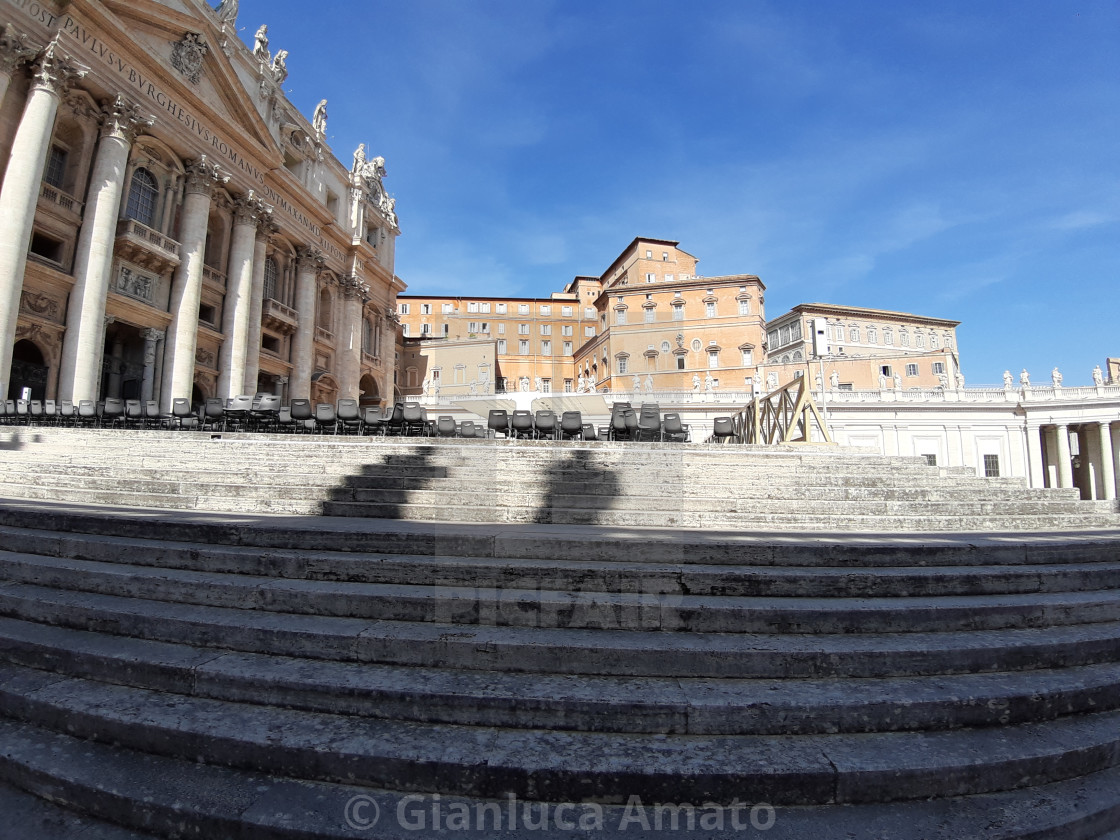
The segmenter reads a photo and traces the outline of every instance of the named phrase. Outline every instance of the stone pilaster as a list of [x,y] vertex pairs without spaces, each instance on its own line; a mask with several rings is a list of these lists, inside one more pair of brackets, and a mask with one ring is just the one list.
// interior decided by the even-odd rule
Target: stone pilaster
[[289,394],[290,398],[310,399],[311,381],[314,359],[314,339],[316,326],[317,278],[325,261],[320,250],[307,247],[298,249],[299,262],[296,283],[296,307],[298,315],[298,327],[293,337],[292,362],[293,366]]
[[269,238],[279,229],[272,221],[272,209],[267,209],[262,213],[257,229],[254,246],[252,283],[247,332],[243,389],[242,393],[255,393],[257,389],[261,345],[263,300],[265,268]]
[[140,332],[144,340],[143,365],[143,371],[141,389],[141,399],[144,403],[155,398],[154,389],[157,359],[157,345],[164,337],[164,332],[156,329],[147,329]]
[[255,393],[255,381],[252,389],[243,391],[249,347],[248,341],[255,270],[254,261],[258,227],[267,206],[251,192],[235,202],[233,231],[230,251],[225,300],[223,308],[223,332],[225,337],[219,353],[218,397],[230,398],[242,393]]
[[213,190],[230,179],[217,167],[202,156],[188,167],[180,236],[181,260],[173,279],[171,291],[171,307],[172,321],[169,327],[164,356],[164,381],[160,399],[162,410],[169,412],[174,398],[191,398],[197,342],[198,315],[201,296],[203,262],[209,212]]
[[369,297],[369,287],[354,276],[343,277],[340,282],[343,309],[340,329],[336,341],[336,363],[339,374],[339,397],[357,399],[359,395],[359,386],[361,374],[362,330],[362,312],[364,303]]
[[84,217],[76,249],[74,268],[75,284],[70,296],[67,314],[67,325],[60,368],[59,396],[63,398],[95,400],[98,396],[99,374],[95,367],[98,349],[104,341],[103,318],[112,269],[115,228],[124,188],[129,153],[137,132],[154,124],[154,117],[143,115],[138,106],[119,96],[104,105],[101,135],[94,163]]
[[33,80],[12,147],[0,194],[0,394],[6,394],[10,380],[12,352],[24,275],[38,197],[59,102],[73,83],[88,72],[62,51],[57,37],[38,55],[33,66]]

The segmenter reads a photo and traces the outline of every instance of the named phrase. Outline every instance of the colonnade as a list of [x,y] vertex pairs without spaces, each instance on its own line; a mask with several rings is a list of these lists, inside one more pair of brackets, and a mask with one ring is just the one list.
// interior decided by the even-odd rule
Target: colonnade
[[[1027,431],[1031,485],[1037,487],[1047,486],[1065,488],[1080,487],[1086,496],[1100,500],[1115,500],[1118,496],[1117,478],[1120,474],[1120,424],[1110,420],[1084,420],[1074,423],[1028,424]],[[1071,440],[1071,434],[1077,440],[1076,456]]]

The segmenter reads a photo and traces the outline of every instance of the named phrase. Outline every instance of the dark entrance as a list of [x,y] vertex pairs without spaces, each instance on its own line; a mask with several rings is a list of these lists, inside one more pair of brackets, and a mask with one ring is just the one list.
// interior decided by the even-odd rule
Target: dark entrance
[[45,398],[49,370],[40,349],[32,342],[25,338],[16,342],[13,348],[13,357],[9,389],[7,399],[19,399],[24,387],[31,389],[31,400],[44,400]]

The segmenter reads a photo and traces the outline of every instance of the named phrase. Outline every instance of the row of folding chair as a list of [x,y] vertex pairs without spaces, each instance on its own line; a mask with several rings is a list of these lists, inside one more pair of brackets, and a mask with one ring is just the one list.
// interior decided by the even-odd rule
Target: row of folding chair
[[679,413],[673,412],[662,415],[659,405],[655,403],[644,403],[636,413],[629,402],[613,403],[611,418],[608,430],[608,439],[613,440],[641,441],[646,440],[683,442],[690,441],[690,426],[682,422]]
[[505,410],[495,409],[489,412],[487,423],[487,431],[495,437],[501,435],[510,439],[593,440],[599,438],[593,424],[583,422],[581,413],[577,411],[564,412],[559,418],[552,410],[542,410],[535,413],[525,410],[516,410],[511,413]]

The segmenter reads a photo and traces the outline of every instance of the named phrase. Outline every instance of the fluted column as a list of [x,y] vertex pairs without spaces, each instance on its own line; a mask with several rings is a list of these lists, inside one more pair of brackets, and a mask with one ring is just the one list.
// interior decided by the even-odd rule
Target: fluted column
[[252,304],[252,293],[255,270],[254,262],[258,224],[265,208],[262,202],[251,192],[235,202],[234,220],[222,324],[225,337],[219,353],[219,373],[217,391],[219,397],[230,398],[242,393],[255,393],[255,381],[251,390],[242,390],[245,385],[249,329]]
[[1062,424],[1055,427],[1056,437],[1058,486],[1062,488],[1073,487],[1071,452],[1069,441],[1069,429],[1067,425]]
[[205,243],[212,191],[218,185],[228,181],[215,164],[209,163],[204,155],[189,166],[180,232],[181,260],[172,282],[170,308],[172,319],[168,329],[164,358],[164,382],[161,391],[161,409],[169,412],[174,398],[190,398],[192,393]]
[[13,347],[24,275],[38,197],[60,98],[71,84],[87,72],[61,51],[57,36],[35,60],[31,87],[14,139],[0,192],[0,394],[6,394],[9,386]]
[[0,103],[2,103],[13,75],[20,66],[33,58],[39,50],[28,40],[26,35],[18,31],[9,22],[0,33]]
[[292,352],[292,373],[290,379],[289,398],[310,399],[316,320],[317,277],[324,263],[322,252],[312,248],[301,248],[297,253],[299,264],[296,281],[296,307],[298,314],[298,329],[293,337]]
[[1041,488],[1045,487],[1045,468],[1043,462],[1042,435],[1040,426],[1027,426],[1027,440],[1029,475],[1029,483],[1031,487]]
[[1100,453],[1102,494],[1100,498],[1106,500],[1114,500],[1117,496],[1116,489],[1115,456],[1111,438],[1110,423],[1105,421],[1098,424],[1100,441],[1099,440]]
[[77,244],[74,268],[75,284],[70,296],[60,369],[58,393],[63,398],[95,400],[98,392],[97,349],[104,341],[103,319],[112,266],[115,229],[126,177],[128,156],[137,131],[153,124],[154,118],[140,114],[138,106],[119,96],[104,106],[101,136],[94,164],[84,217]]
[[251,292],[248,319],[243,387],[242,393],[256,393],[259,374],[259,362],[260,358],[265,267],[269,237],[278,229],[272,221],[271,209],[266,209],[262,214],[257,228],[254,246],[252,287]]
[[143,364],[141,391],[141,400],[145,402],[154,399],[154,389],[157,354],[157,343],[165,337],[162,331],[154,329],[145,329],[141,334],[144,339]]

